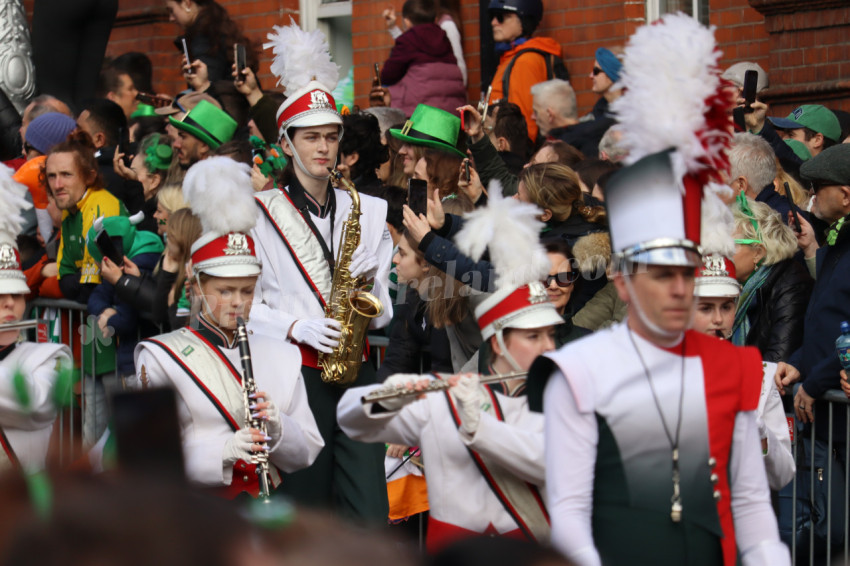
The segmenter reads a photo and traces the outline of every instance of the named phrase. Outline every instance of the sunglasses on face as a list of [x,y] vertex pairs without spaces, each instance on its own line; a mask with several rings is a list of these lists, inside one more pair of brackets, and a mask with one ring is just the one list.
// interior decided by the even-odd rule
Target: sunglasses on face
[[498,23],[501,24],[505,21],[504,20],[508,14],[508,12],[501,10],[491,10],[489,15],[491,20],[495,18]]
[[595,76],[596,76],[601,73],[604,73],[603,69],[597,66],[594,66],[592,70],[592,75]]
[[545,279],[541,281],[547,289],[554,281],[558,287],[565,288],[570,286],[578,279],[578,273],[570,271],[571,272],[561,272],[554,275],[548,275]]

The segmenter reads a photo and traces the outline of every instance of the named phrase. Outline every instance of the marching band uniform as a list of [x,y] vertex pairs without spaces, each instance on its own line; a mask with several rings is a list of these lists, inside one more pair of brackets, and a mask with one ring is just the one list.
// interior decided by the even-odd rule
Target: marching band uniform
[[[293,173],[291,183],[282,190],[272,189],[257,194],[258,219],[253,234],[258,256],[266,268],[259,281],[252,310],[255,326],[270,335],[293,338],[301,352],[302,366],[309,402],[326,446],[311,467],[285,478],[282,489],[298,502],[321,507],[338,507],[345,514],[382,523],[386,520],[388,509],[384,476],[384,446],[353,442],[340,432],[336,420],[336,407],[344,389],[322,381],[316,347],[296,334],[296,325],[324,324],[326,306],[330,300],[333,277],[332,266],[343,243],[341,237],[352,203],[349,192],[329,187],[326,202],[322,204],[313,199]],[[342,120],[327,83],[337,71],[322,71],[331,61],[322,50],[293,61],[283,59],[294,53],[290,44],[280,51],[276,48],[274,71],[280,75],[288,97],[278,111],[277,117],[280,136],[288,141],[293,150],[292,163],[310,176],[289,137],[291,129],[314,126],[338,125],[342,137]],[[386,223],[386,204],[384,200],[360,194],[360,243],[354,255],[364,251],[378,260],[371,292],[383,304],[383,312],[370,323],[372,328],[384,327],[393,318],[388,285],[393,245]],[[268,36],[276,43],[286,43],[286,37],[299,44],[321,41],[327,47],[323,36],[305,38],[304,33],[295,26],[287,26]],[[375,382],[375,370],[367,360],[361,367],[356,384]],[[291,76],[308,77],[312,75],[322,78],[302,84]],[[318,62],[309,64],[313,56]]]
[[[173,387],[178,395],[178,414],[182,435],[187,476],[194,482],[211,487],[224,487],[221,494],[232,499],[244,490],[256,497],[260,489],[254,464],[241,458],[233,462],[226,457],[228,441],[246,425],[242,378],[242,364],[235,339],[230,339],[206,313],[200,315],[196,324],[140,342],[135,351],[136,365],[139,382],[148,381],[151,385]],[[323,443],[308,403],[300,368],[300,356],[295,346],[250,329],[248,335],[257,390],[266,392],[279,413],[281,435],[269,441],[268,451],[272,483],[275,487],[280,484],[280,472],[290,472],[309,466],[315,459]],[[215,202],[229,202],[229,206],[247,212],[250,219],[249,225],[233,227],[233,231],[210,230],[202,210],[192,207],[201,218],[206,232],[192,246],[192,263],[196,279],[201,273],[217,278],[257,276],[260,272],[260,263],[255,254],[253,240],[246,233],[254,223],[253,204],[249,178],[242,167],[228,158],[213,158],[194,165],[183,184],[187,194],[204,191],[204,199]],[[214,198],[210,193],[212,176],[223,176],[222,183],[246,188],[249,192],[238,196],[248,204]],[[237,167],[240,176],[235,182],[227,177],[225,169]]]
[[[717,338],[690,330],[680,333],[664,345],[641,337],[627,321],[569,344],[534,367],[533,372],[551,372],[544,397],[547,485],[555,546],[579,566],[606,564],[735,564],[740,555],[743,564],[787,564],[790,556],[780,541],[761,456],[756,415],[762,373],[760,355],[754,348],[739,348]],[[654,324],[634,295],[632,268],[639,265],[693,267],[701,264],[696,245],[687,238],[679,184],[674,179],[669,151],[644,158],[612,178],[606,191],[613,250],[620,252],[617,267],[631,296],[630,315]]]
[[[427,394],[424,398],[383,401],[376,404],[362,404],[360,397],[380,387],[375,385],[351,389],[343,395],[338,411],[340,425],[352,438],[421,447],[430,509],[427,542],[428,552],[434,552],[457,539],[488,534],[545,542],[549,536],[549,521],[542,494],[544,483],[542,414],[531,412],[521,386],[508,395],[501,384],[480,384],[477,377],[461,376],[457,385],[442,393]],[[563,322],[549,299],[539,279],[548,273],[548,260],[537,238],[540,229],[533,225],[527,232],[530,242],[512,241],[524,254],[497,254],[499,260],[509,255],[522,265],[507,266],[496,263],[497,281],[502,287],[474,308],[483,339],[496,338],[502,355],[514,370],[523,371],[508,351],[503,336],[504,329],[543,329]],[[537,207],[502,197],[496,188],[484,213],[494,210],[503,212],[492,217],[502,222],[502,229],[509,239],[516,239],[519,230],[504,228],[518,217],[515,210],[527,210],[533,224]],[[473,234],[481,237],[492,232],[476,222],[488,219],[480,213],[458,237],[461,241]],[[397,374],[384,383],[400,385],[420,376]],[[503,283],[505,274],[524,277],[527,283],[519,285]],[[491,251],[501,244],[496,236],[490,244]],[[469,248],[469,240],[458,242]],[[481,245],[478,254],[484,251],[486,245]]]
[[[43,469],[57,412],[53,400],[53,390],[59,364],[71,365],[71,353],[67,346],[59,344],[19,342],[0,347],[0,449],[0,471],[19,469],[29,472]],[[15,295],[21,302],[30,291],[21,268],[20,257],[14,241],[21,224],[20,208],[32,206],[22,198],[27,188],[11,180],[11,170],[0,166],[0,295]],[[24,404],[20,390],[15,386],[16,374],[23,376],[28,401]]]

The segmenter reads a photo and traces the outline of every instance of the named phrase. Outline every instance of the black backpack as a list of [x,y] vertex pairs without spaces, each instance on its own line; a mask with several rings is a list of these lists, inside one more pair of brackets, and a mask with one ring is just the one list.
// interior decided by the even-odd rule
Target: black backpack
[[516,54],[512,58],[508,63],[503,74],[502,81],[502,90],[504,98],[508,99],[510,75],[514,65],[519,57],[528,53],[535,53],[543,57],[546,62],[547,72],[547,81],[556,78],[569,81],[569,73],[562,59],[552,54],[537,48],[530,48],[521,50]]

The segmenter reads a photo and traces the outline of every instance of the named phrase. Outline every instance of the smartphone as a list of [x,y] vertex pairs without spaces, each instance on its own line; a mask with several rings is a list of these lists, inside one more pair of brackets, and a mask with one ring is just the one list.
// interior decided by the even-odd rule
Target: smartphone
[[186,74],[193,74],[194,70],[191,67],[191,60],[189,52],[187,43],[185,37],[181,37],[182,48],[183,50],[185,62],[183,66],[187,67]]
[[490,85],[487,90],[486,95],[482,95],[482,99],[480,101],[478,106],[479,114],[481,115],[482,125],[483,125],[487,115],[489,105],[492,92],[492,85]]
[[114,263],[120,267],[124,265],[124,260],[123,239],[119,236],[111,237],[103,230],[96,238],[96,244],[103,257],[107,257]]
[[380,86],[381,84],[380,71],[379,65],[378,63],[374,63],[373,69],[374,73],[373,84],[375,86]]
[[758,73],[754,70],[747,70],[745,73],[744,82],[742,92],[742,96],[745,100],[745,104],[744,113],[751,113],[753,110],[751,105],[756,99],[756,93],[758,78]]
[[464,178],[467,184],[471,181],[470,163],[468,159],[463,160],[464,174]]
[[123,160],[125,166],[129,168],[132,161],[128,141],[128,134],[124,127],[119,127],[118,132],[118,137],[116,151],[124,155]]
[[790,187],[788,182],[784,182],[785,194],[785,198],[786,198],[793,216],[794,229],[798,234],[802,232],[802,227],[796,209],[796,207],[791,196],[791,192]]
[[156,108],[160,108],[168,106],[172,104],[172,99],[168,97],[149,93],[139,92],[136,96],[137,100],[142,103],[147,104]]
[[427,182],[419,179],[410,179],[408,185],[408,189],[407,204],[416,215],[423,214],[427,215]]
[[122,471],[133,474],[165,476],[181,482],[185,479],[181,435],[178,418],[175,390],[163,388],[154,388],[139,391],[117,392],[111,397],[112,431],[115,435],[118,464]]
[[247,67],[247,56],[245,46],[241,44],[234,44],[234,61],[236,66],[237,76],[238,80],[244,80],[245,76],[245,70]]

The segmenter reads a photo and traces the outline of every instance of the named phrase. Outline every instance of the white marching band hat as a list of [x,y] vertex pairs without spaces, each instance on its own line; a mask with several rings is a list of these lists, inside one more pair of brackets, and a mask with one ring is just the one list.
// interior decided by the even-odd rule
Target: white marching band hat
[[228,157],[218,156],[199,161],[189,169],[183,183],[184,197],[191,202],[192,211],[200,219],[203,231],[201,236],[191,246],[192,267],[196,274],[203,273],[216,277],[244,277],[260,275],[261,264],[255,253],[254,242],[248,232],[255,226],[257,210],[253,195],[249,167]]

